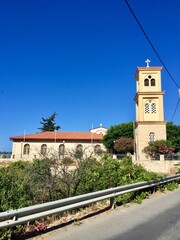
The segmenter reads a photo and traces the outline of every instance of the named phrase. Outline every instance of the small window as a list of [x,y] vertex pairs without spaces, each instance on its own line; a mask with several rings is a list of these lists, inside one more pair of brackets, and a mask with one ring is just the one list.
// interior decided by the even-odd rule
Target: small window
[[153,79],[155,78],[151,79],[151,86],[155,86],[155,79]]
[[150,142],[154,142],[155,140],[155,135],[152,131],[149,135],[149,138]]
[[145,114],[149,114],[150,112],[149,103],[146,103],[145,106]]
[[151,106],[151,113],[154,114],[156,113],[156,103],[152,103]]
[[30,145],[28,144],[26,144],[24,145],[23,154],[28,155],[30,152]]
[[144,81],[144,86],[149,86],[149,79],[146,78]]
[[44,143],[41,147],[41,153],[44,157],[47,153],[47,145],[45,144]]

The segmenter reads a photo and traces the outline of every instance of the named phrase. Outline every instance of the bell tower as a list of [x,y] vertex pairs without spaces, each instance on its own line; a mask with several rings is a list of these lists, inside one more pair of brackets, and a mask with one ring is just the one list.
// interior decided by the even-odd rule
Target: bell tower
[[163,96],[165,92],[161,90],[161,73],[162,67],[150,67],[149,65],[150,61],[148,59],[146,60],[147,66],[145,67],[138,67],[135,74],[136,84],[136,94],[134,99],[136,104],[136,117],[135,132],[136,160],[141,161],[146,160],[146,156],[142,151],[148,144],[149,141],[153,141],[157,140],[166,139],[166,123],[164,120],[164,115]]

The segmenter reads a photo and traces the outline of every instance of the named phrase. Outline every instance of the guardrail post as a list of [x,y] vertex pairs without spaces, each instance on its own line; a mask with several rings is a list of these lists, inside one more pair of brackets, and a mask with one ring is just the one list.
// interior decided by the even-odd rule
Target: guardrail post
[[110,200],[110,208],[113,209],[115,208],[115,204],[114,197],[111,197]]
[[17,221],[17,216],[14,216],[13,219],[15,221]]

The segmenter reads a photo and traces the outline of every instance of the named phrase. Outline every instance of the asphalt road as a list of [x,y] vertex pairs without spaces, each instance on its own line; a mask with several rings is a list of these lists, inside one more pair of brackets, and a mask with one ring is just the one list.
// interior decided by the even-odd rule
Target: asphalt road
[[149,199],[144,200],[142,204],[133,204],[128,207],[119,207],[114,210],[108,211],[94,217],[84,220],[81,225],[71,225],[57,230],[53,232],[49,233],[47,237],[42,239],[51,240],[180,240],[180,188],[172,192],[157,195]]

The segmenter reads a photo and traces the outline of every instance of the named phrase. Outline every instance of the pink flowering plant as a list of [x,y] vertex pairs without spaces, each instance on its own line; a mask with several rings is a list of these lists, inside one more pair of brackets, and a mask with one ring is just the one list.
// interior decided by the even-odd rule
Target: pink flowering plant
[[134,140],[131,138],[126,138],[122,137],[122,138],[117,139],[114,144],[114,148],[117,152],[122,153],[128,153],[126,152],[133,153],[134,151]]
[[171,155],[173,154],[175,149],[172,145],[170,141],[166,140],[155,140],[157,141],[149,142],[148,146],[146,146],[143,150],[143,152],[152,157],[156,157],[160,155]]

